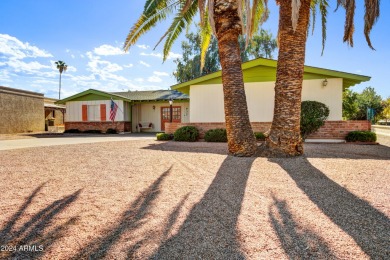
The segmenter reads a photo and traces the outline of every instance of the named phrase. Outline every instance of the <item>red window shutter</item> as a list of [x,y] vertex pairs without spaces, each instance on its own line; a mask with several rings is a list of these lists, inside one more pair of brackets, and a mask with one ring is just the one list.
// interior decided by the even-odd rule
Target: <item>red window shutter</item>
[[87,105],[82,105],[82,121],[88,121],[88,112]]
[[100,117],[101,121],[106,121],[106,104],[100,104]]

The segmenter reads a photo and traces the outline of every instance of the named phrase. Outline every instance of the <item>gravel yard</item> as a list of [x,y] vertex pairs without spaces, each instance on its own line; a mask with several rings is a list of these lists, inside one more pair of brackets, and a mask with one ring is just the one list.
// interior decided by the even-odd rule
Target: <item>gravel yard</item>
[[237,158],[226,156],[226,144],[160,142],[148,140],[121,141],[18,149],[0,152],[0,247],[0,258],[29,259],[196,259],[298,259],[302,258],[339,259],[390,259],[390,140],[380,136],[379,141],[381,145],[326,144],[305,144],[305,156],[291,159]]

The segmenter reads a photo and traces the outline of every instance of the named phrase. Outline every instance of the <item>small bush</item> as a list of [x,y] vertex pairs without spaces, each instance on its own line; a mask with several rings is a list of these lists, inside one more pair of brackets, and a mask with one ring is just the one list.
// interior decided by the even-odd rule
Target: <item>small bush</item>
[[68,129],[63,132],[65,133],[80,133],[82,132],[78,129]]
[[254,133],[256,140],[260,141],[264,141],[265,140],[265,136],[264,133],[260,132],[256,132]]
[[204,138],[206,142],[227,142],[227,136],[226,129],[211,129],[206,132]]
[[157,140],[162,141],[171,140],[173,139],[173,135],[171,134],[161,133],[157,133],[156,136]]
[[193,142],[197,141],[199,136],[199,132],[197,128],[193,126],[185,126],[176,130],[174,134],[174,140],[177,141]]
[[351,133],[350,131],[346,137],[346,141],[349,142],[375,142],[377,139],[376,133],[375,133],[368,131],[352,131]]
[[83,131],[83,133],[96,134],[100,134],[103,132],[100,130],[95,129],[91,130],[87,130]]
[[324,125],[325,120],[329,117],[329,108],[325,104],[315,101],[303,101],[301,105],[301,122],[300,120],[301,135],[304,141],[308,135],[317,131],[320,127]]
[[118,131],[117,130],[112,128],[108,128],[106,132],[106,134],[118,134]]

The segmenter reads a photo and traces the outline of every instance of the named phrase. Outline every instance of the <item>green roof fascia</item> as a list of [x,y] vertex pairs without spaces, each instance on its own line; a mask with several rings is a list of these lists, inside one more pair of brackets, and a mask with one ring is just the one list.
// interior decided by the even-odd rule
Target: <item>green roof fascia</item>
[[132,102],[132,100],[122,96],[105,92],[103,91],[93,89],[89,89],[87,90],[79,93],[64,99],[59,100],[54,104],[65,104],[66,102],[73,101],[82,101],[101,100],[109,100],[113,98],[126,101],[128,102]]
[[[260,58],[242,64],[242,68],[244,76],[244,82],[257,82],[276,81],[276,74],[277,60],[264,59]],[[304,79],[338,78],[343,78],[343,87],[346,88],[362,82],[370,80],[371,77],[349,73],[326,69],[315,67],[305,66]],[[194,79],[189,81],[171,86],[171,89],[178,90],[189,95],[189,88],[191,85],[208,84],[221,84],[222,80],[222,71],[218,71]],[[258,67],[262,67],[263,70],[261,76],[258,74]]]

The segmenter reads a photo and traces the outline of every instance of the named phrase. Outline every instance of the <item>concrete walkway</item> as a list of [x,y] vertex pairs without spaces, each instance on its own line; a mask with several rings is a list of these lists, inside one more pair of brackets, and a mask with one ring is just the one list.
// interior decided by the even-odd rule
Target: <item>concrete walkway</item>
[[132,134],[105,135],[97,135],[99,134],[91,135],[82,134],[78,135],[70,135],[50,136],[46,135],[42,136],[37,135],[36,137],[31,138],[27,138],[12,140],[0,140],[0,150],[8,150],[24,148],[37,147],[47,146],[64,145],[79,144],[86,143],[109,142],[118,141],[141,140],[151,140],[156,139],[155,134],[143,134],[136,133]]

